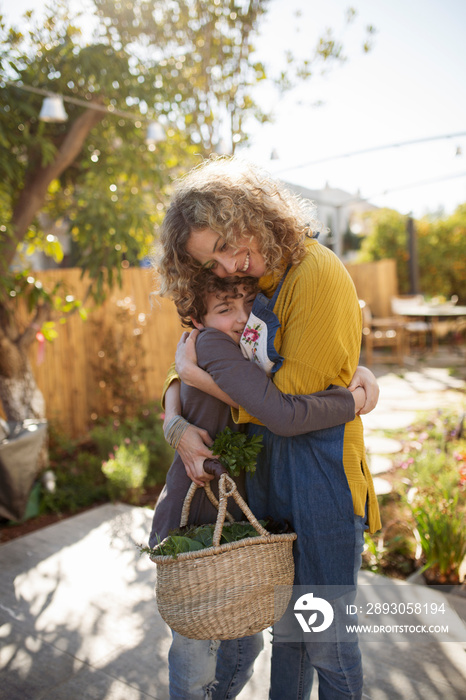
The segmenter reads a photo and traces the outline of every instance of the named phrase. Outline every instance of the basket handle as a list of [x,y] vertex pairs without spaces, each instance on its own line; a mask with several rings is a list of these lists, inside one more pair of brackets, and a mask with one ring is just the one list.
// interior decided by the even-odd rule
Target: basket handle
[[[222,474],[227,473],[226,469],[218,459],[208,458],[204,460],[203,465],[205,472],[219,479]],[[191,503],[197,488],[196,484],[192,482],[188,491],[183,505],[180,523],[180,527],[184,527],[187,525]],[[206,495],[216,510],[218,511],[219,503],[212,491],[208,481],[204,485]],[[233,517],[227,510],[226,517],[231,524],[235,521]]]
[[[191,503],[198,486],[192,481],[187,493],[183,504],[180,522],[180,528],[187,526]],[[217,511],[219,508],[219,503],[211,489],[209,481],[204,484],[205,493],[209,500]],[[226,510],[226,518],[231,523],[235,522],[233,516]]]
[[[259,535],[266,536],[270,535],[258,521],[238,491],[236,484],[223,467],[217,470],[222,471],[219,482],[219,501],[215,498],[208,481],[204,485],[205,492],[209,500],[218,511],[216,523],[213,536],[213,546],[219,545],[224,524],[225,518],[231,523],[235,522],[234,519],[227,510],[227,499],[232,496],[250,523],[255,528]],[[183,504],[180,522],[180,527],[184,527],[187,525],[191,503],[198,486],[192,481],[187,493]],[[218,460],[205,460],[211,462]]]
[[[208,458],[204,460],[203,467],[205,472],[219,479],[222,474],[227,473],[227,470],[219,460],[214,458]],[[188,521],[190,507],[194,494],[196,490],[196,486],[193,481],[188,491],[182,511],[180,527],[186,526]],[[209,482],[206,482],[204,486],[207,497],[217,511],[219,507],[219,503],[212,491]],[[227,510],[226,517],[230,523],[235,522],[234,518]]]
[[227,499],[232,496],[247,518],[251,525],[255,528],[259,535],[268,537],[270,534],[258,521],[238,491],[236,484],[232,478],[227,473],[221,474],[219,485],[219,503],[217,519],[213,537],[213,546],[219,545],[225,519],[226,513]]

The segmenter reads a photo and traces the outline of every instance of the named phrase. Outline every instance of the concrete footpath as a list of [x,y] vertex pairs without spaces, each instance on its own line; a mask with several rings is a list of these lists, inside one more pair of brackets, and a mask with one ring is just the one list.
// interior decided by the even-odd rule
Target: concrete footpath
[[[168,700],[166,659],[170,640],[169,630],[158,614],[154,595],[155,567],[145,555],[140,558],[136,543],[146,543],[152,515],[150,510],[117,504],[99,507],[0,546],[0,699],[5,700],[142,700],[146,698]],[[466,597],[440,593],[415,584],[391,581],[362,571],[361,579],[363,595],[378,595],[378,600],[430,603],[445,604],[446,613],[442,621],[449,624],[449,633],[399,636],[395,634],[382,634],[361,640],[365,675],[364,698],[375,700],[466,700]],[[465,399],[459,386],[448,387],[448,374],[433,373],[429,392],[424,391],[428,377],[419,373],[408,381],[386,373],[380,376],[382,393],[380,405],[367,421],[368,438],[380,427],[389,427],[388,420],[401,420],[399,410],[410,413],[447,397],[451,391],[461,400]],[[265,632],[265,649],[257,661],[253,678],[239,700],[267,700],[270,659],[270,634]],[[396,612],[384,624],[405,625],[409,622],[399,604]],[[366,608],[360,618],[361,623],[375,622]],[[421,614],[416,617],[416,624],[431,622]],[[317,700],[318,695],[316,682],[311,698]],[[444,405],[452,405],[449,397]]]

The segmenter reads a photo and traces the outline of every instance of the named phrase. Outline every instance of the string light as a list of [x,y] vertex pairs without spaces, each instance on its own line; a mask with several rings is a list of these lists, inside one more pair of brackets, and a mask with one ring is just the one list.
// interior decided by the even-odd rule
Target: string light
[[427,180],[420,181],[403,185],[396,187],[390,188],[378,193],[371,194],[370,196],[365,198],[366,200],[370,200],[377,197],[386,195],[396,191],[401,191],[412,188],[421,187],[427,185],[435,184],[439,182],[451,180],[466,177],[466,172],[461,172],[463,173],[452,174],[439,177]]
[[[283,169],[274,172],[275,176],[291,170],[295,170],[320,164],[334,160],[353,157],[355,156],[393,148],[398,148],[431,141],[455,138],[466,136],[466,132],[459,132],[457,133],[447,134],[415,139],[407,141],[366,148],[359,150],[338,155],[330,156],[293,166],[289,166]],[[460,153],[461,155],[461,148],[459,148]],[[458,147],[457,149],[457,156],[458,154]]]
[[29,86],[6,80],[2,81],[5,85],[29,92],[41,95],[45,97],[39,117],[42,121],[49,121],[62,122],[66,121],[67,117],[63,104],[63,101],[83,107],[87,109],[91,109],[127,119],[140,124],[142,119],[148,123],[146,143],[153,144],[162,140],[165,138],[165,133],[160,123],[150,119],[144,119],[140,114],[136,114],[118,109],[111,105],[105,105],[65,95],[60,95],[45,89]]

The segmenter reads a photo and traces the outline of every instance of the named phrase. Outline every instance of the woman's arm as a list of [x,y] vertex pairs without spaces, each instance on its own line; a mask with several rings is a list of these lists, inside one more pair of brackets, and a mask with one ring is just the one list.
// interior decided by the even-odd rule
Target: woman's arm
[[194,330],[189,333],[184,331],[178,343],[175,358],[176,369],[179,376],[186,385],[192,386],[216,398],[234,408],[238,408],[238,404],[234,401],[223,391],[219,387],[208,373],[199,367],[197,363],[196,340],[199,334],[199,330]]
[[[245,358],[237,344],[226,334],[214,329],[203,330],[197,340],[197,352],[200,365],[207,371],[223,390],[274,433],[283,436],[293,436],[342,424],[354,419],[356,410],[363,406],[365,400],[364,393],[360,388],[355,396],[344,387],[333,386],[327,390],[310,395],[292,395],[281,393],[260,366]],[[359,402],[356,407],[355,398]]]

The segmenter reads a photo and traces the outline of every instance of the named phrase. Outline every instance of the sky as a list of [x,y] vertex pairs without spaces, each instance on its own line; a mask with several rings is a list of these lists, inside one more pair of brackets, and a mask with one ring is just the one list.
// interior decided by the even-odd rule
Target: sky
[[[346,62],[312,78],[309,82],[281,98],[267,88],[256,93],[260,103],[274,111],[274,124],[250,127],[250,147],[240,154],[265,167],[271,173],[288,182],[314,189],[330,186],[361,196],[377,206],[390,207],[417,217],[442,210],[449,213],[466,200],[466,43],[463,38],[466,22],[466,0],[353,0],[271,0],[257,46],[257,55],[272,69],[279,64],[285,50],[291,48],[299,57],[310,54],[317,38],[326,27],[343,28],[345,11],[350,4],[357,10],[356,20],[344,30],[343,39]],[[0,8],[9,19],[18,20],[24,10],[45,5],[39,0],[0,0]],[[360,47],[368,23],[376,27],[372,50],[365,55]],[[370,153],[348,156],[353,153],[369,149]],[[404,147],[399,144],[427,139]],[[273,150],[278,159],[269,159]]]
[[[328,74],[311,81],[296,93],[275,101],[276,123],[256,130],[248,156],[266,166],[269,171],[285,180],[316,190],[328,184],[362,196],[378,206],[388,206],[417,217],[443,209],[449,213],[466,200],[466,44],[463,37],[466,24],[466,2],[462,0],[353,0],[358,14],[355,23],[347,29],[344,39],[348,59],[343,66],[334,67]],[[295,51],[300,53],[327,26],[338,27],[349,3],[342,0],[272,0],[270,14],[261,49],[272,61],[282,43],[290,39]],[[343,158],[332,158],[357,151],[458,133],[465,135],[374,151],[369,154]],[[372,51],[364,55],[360,48],[363,27],[371,23],[376,29]],[[298,101],[312,103],[323,101],[320,107],[299,105]],[[293,13],[301,9],[298,32]],[[280,159],[270,161],[270,154],[274,148]],[[310,162],[333,159],[305,167]]]

